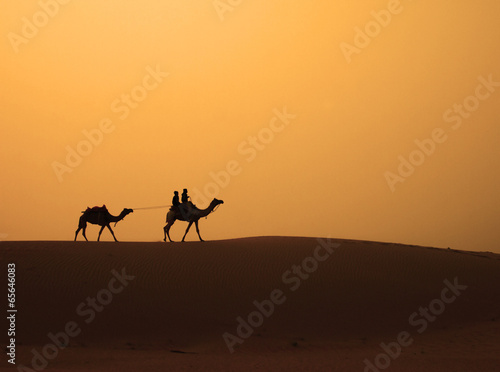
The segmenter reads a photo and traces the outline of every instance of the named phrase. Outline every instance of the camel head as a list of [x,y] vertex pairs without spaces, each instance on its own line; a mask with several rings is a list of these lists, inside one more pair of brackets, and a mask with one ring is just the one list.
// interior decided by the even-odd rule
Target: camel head
[[[122,212],[121,212],[119,217],[121,217],[120,220],[124,218],[129,214],[133,212],[133,209],[125,208],[124,208]],[[118,222],[120,221],[116,221],[114,226],[116,226],[117,222]]]
[[219,205],[225,203],[223,202],[225,201],[214,198],[212,202],[210,203],[213,204],[215,206]]
[[128,215],[128,214],[133,213],[133,209],[126,208],[125,207],[121,213],[122,217],[123,215],[122,219],[123,218]]

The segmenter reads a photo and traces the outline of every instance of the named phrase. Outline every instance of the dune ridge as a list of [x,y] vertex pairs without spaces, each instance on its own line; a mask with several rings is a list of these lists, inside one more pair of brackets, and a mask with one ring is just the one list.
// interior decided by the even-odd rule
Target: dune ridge
[[[208,367],[229,360],[240,362],[247,356],[276,360],[298,367],[297,354],[320,369],[332,361],[356,365],[362,371],[364,358],[377,355],[380,341],[394,340],[400,331],[408,331],[425,345],[437,344],[433,348],[447,355],[446,343],[455,342],[454,347],[482,343],[485,355],[479,360],[485,365],[498,361],[487,350],[495,350],[493,339],[500,315],[500,256],[487,252],[479,253],[377,242],[330,239],[331,254],[320,244],[328,239],[286,237],[257,237],[221,241],[176,243],[106,242],[0,242],[2,268],[9,262],[16,262],[17,286],[19,360],[29,365],[32,348],[41,347],[50,341],[46,334],[61,332],[69,321],[75,322],[82,332],[71,339],[62,356],[54,361],[55,367],[69,363],[72,355],[98,355],[141,351],[160,364],[168,360],[181,371],[187,355]],[[234,347],[235,352],[231,355],[223,338],[225,332],[238,336],[238,317],[248,322],[248,315],[257,310],[255,303],[269,300],[274,290],[280,290],[282,303],[274,305],[272,314],[256,327],[250,337]],[[409,324],[410,315],[440,297],[447,281],[466,287],[419,335],[417,326]],[[93,319],[89,323],[91,305],[80,305],[101,292],[102,299],[108,300],[102,289],[119,287],[118,278],[109,286],[116,272],[133,277],[100,311],[95,310]],[[457,335],[467,335],[476,341],[457,339]],[[417,315],[421,326],[425,316]],[[302,267],[300,273],[293,271],[296,266]],[[403,358],[416,358],[410,352]],[[109,360],[98,365],[111,365]],[[81,367],[71,364],[74,371]],[[351,354],[350,362],[344,359]]]

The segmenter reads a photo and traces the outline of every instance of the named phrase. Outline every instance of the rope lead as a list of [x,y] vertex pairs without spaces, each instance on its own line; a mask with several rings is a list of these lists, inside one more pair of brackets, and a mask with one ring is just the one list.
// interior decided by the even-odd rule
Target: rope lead
[[136,210],[140,210],[157,209],[170,207],[169,205],[165,205],[163,206],[157,206],[149,207],[135,208],[131,208],[135,211]]

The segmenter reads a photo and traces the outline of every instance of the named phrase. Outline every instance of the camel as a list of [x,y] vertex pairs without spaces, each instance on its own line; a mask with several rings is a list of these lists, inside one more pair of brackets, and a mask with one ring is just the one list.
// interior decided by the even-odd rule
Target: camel
[[118,216],[114,216],[109,213],[105,206],[101,207],[87,208],[87,210],[81,212],[83,213],[80,217],[79,221],[78,228],[75,233],[75,237],[74,241],[76,241],[79,231],[82,230],[82,234],[87,242],[88,240],[85,233],[87,225],[87,222],[92,224],[101,225],[97,241],[99,241],[101,234],[105,227],[107,227],[111,233],[115,241],[118,242],[115,236],[113,231],[110,226],[110,223],[114,222],[116,227],[116,223],[120,221],[126,216],[134,211],[131,209],[125,208]]
[[192,224],[195,223],[197,233],[199,237],[200,241],[204,241],[201,237],[199,230],[198,222],[200,218],[208,216],[219,205],[224,203],[223,201],[214,198],[210,204],[208,208],[201,210],[195,206],[191,203],[183,203],[176,209],[171,208],[166,216],[166,220],[167,224],[164,228],[164,241],[166,242],[167,235],[170,242],[173,242],[169,234],[169,230],[176,220],[179,220],[188,222],[188,226],[182,239],[182,242],[184,242],[186,236]]

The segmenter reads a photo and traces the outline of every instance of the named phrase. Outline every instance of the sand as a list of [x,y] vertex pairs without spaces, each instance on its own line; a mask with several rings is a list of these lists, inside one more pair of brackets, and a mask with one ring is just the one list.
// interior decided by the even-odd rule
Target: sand
[[[108,242],[0,242],[2,285],[7,288],[7,262],[16,263],[16,368],[3,359],[0,370],[95,371],[336,371],[491,371],[500,370],[500,256],[487,252],[471,252],[365,241],[287,237],[258,237],[223,241],[178,243]],[[2,342],[10,341],[4,329]]]

